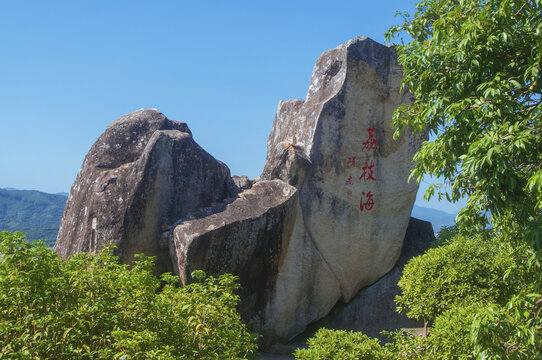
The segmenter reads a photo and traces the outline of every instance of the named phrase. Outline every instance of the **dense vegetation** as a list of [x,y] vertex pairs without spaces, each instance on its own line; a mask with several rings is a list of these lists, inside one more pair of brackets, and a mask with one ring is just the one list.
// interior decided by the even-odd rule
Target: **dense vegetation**
[[[542,164],[539,157],[542,152],[542,12],[542,0],[430,0],[417,3],[417,12],[412,20],[404,13],[404,23],[388,31],[388,38],[406,33],[414,40],[398,47],[400,64],[404,67],[403,87],[414,94],[414,103],[402,107],[393,114],[398,136],[406,125],[414,131],[428,131],[436,136],[435,141],[425,142],[415,157],[417,164],[412,176],[420,181],[426,174],[444,178],[451,186],[451,190],[440,193],[453,201],[468,196],[468,204],[460,214],[460,220],[476,225],[487,223],[487,212],[494,228],[503,233],[529,241],[534,246],[541,246]],[[438,186],[429,189],[426,195],[431,196]]]
[[49,194],[37,191],[0,189],[0,230],[13,231],[21,231],[25,233],[28,240],[38,240],[43,239],[46,241],[46,245],[52,247],[56,239],[67,197],[59,194]]
[[169,274],[162,275],[161,282],[153,274],[153,260],[142,256],[131,266],[121,265],[108,248],[96,255],[78,254],[67,260],[60,259],[56,253],[40,244],[23,241],[23,233],[0,232],[0,359],[246,359],[254,357],[255,336],[249,332],[235,309],[239,299],[234,292],[238,288],[232,275],[224,275],[215,279],[197,271],[192,275],[200,281],[180,289],[174,286],[178,278]]

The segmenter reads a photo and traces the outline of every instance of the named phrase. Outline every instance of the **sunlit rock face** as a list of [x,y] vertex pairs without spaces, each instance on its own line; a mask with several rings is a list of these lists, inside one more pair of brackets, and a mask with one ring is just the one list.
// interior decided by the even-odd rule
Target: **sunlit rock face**
[[399,257],[417,190],[417,184],[406,181],[413,165],[412,158],[421,145],[422,138],[406,133],[397,140],[393,140],[392,115],[397,106],[409,102],[409,95],[400,91],[401,71],[393,49],[377,43],[365,37],[359,37],[324,53],[315,65],[306,101],[288,100],[280,103],[268,142],[267,160],[262,176],[263,180],[277,178],[296,186],[299,192],[299,202],[292,234],[284,251],[272,296],[265,313],[264,331],[280,339],[288,339],[302,331],[309,323],[326,315],[339,299],[347,302],[362,288],[375,282],[392,268]]
[[229,197],[235,188],[226,165],[216,160],[198,145],[193,139],[186,123],[169,120],[157,110],[142,109],[122,117],[111,124],[93,145],[86,157],[70,193],[55,246],[55,250],[63,257],[80,252],[94,253],[110,242],[117,246],[116,252],[124,263],[132,262],[134,254],[141,253],[150,256],[157,256],[157,272],[164,272],[172,269],[169,257],[168,241],[165,236],[176,221],[191,212]]
[[[405,265],[413,258],[427,251],[435,239],[431,223],[411,217],[406,232],[400,258],[393,269],[373,284],[363,289],[347,303],[339,302],[319,323],[329,329],[338,329],[359,331],[371,337],[382,338],[382,330],[391,331],[403,328],[419,328],[424,326],[423,321],[412,319],[396,311],[395,297],[401,293],[398,283],[402,275]],[[307,334],[301,334],[299,338],[306,338]]]

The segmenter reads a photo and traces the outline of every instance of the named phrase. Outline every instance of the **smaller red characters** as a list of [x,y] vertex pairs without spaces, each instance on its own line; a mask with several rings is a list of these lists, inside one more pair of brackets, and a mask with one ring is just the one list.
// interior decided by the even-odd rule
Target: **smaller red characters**
[[352,191],[350,190],[348,190],[347,193],[347,195],[350,195],[348,196],[352,195]]
[[351,174],[345,182],[345,185],[352,185],[353,183],[352,179],[352,175]]
[[355,167],[356,165],[356,157],[349,157],[347,161],[347,164],[351,167]]
[[[368,211],[372,210],[374,206],[373,194],[371,192],[367,192],[367,194],[364,193],[366,192],[362,192],[362,196],[360,202],[360,211],[362,212],[365,210],[364,209]],[[364,196],[366,196],[367,199],[364,203]]]
[[374,134],[376,130],[374,126],[368,129],[369,136],[369,139],[365,142],[363,144],[363,149],[368,150],[376,150],[377,146],[377,142],[375,137]]

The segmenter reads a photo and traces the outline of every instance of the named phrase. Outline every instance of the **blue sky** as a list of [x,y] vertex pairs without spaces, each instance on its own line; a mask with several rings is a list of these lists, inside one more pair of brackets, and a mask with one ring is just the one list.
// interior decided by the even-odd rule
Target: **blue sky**
[[[43,1],[0,1],[0,135],[0,186],[39,190],[51,193],[69,191],[84,158],[93,143],[109,124],[117,118],[140,108],[159,108],[168,118],[187,122],[199,144],[218,159],[225,162],[234,174],[259,175],[264,165],[267,139],[279,99],[305,98],[314,63],[322,52],[357,36],[365,35],[384,43],[384,31],[401,20],[394,15],[399,10],[413,13],[414,1],[189,1],[103,1],[99,0]],[[442,203],[418,201],[418,205],[454,212],[458,207]]]

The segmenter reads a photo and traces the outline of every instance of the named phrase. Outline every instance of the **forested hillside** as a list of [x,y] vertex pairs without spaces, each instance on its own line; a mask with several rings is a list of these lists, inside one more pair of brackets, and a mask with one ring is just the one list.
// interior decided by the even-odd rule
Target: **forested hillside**
[[27,190],[16,190],[0,189],[0,230],[19,231],[26,233],[28,240],[46,239],[48,246],[52,246],[55,242],[65,204],[68,197],[63,195],[49,194],[37,191]]

